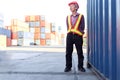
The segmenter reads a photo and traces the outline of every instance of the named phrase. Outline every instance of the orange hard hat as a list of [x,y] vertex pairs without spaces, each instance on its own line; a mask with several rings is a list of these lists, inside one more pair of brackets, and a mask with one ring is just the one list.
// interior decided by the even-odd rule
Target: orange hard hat
[[72,4],[78,5],[77,6],[79,9],[79,6],[77,2],[75,1],[70,2],[68,5],[70,6]]

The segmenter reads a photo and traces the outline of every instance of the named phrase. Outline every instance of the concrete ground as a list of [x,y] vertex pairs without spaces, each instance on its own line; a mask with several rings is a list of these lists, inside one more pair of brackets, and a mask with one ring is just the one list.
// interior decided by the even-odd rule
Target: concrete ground
[[77,58],[76,51],[74,51],[73,56],[73,64],[72,71],[67,73],[64,72],[65,64],[65,48],[63,47],[9,47],[5,49],[1,49],[0,54],[0,80],[98,80],[98,78],[89,68],[88,70],[86,66],[87,58],[86,49],[84,49],[84,55],[85,57],[84,62],[84,66],[86,70],[86,72],[81,72],[77,70]]

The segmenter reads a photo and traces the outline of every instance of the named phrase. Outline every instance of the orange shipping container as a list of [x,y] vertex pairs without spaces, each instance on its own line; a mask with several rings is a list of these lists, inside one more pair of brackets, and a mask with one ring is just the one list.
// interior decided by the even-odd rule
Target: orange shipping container
[[40,27],[35,27],[35,33],[40,33]]
[[30,16],[26,16],[25,19],[26,22],[29,22],[30,20]]
[[7,38],[7,46],[11,46],[11,39],[9,38]]
[[35,17],[35,21],[40,21],[40,16],[38,15],[36,16]]
[[45,21],[40,21],[40,25],[43,27],[45,27]]
[[12,32],[11,37],[11,39],[17,39],[18,37],[17,32]]
[[46,39],[51,39],[51,33],[46,33]]
[[44,45],[42,46],[46,45],[46,40],[44,39],[40,39],[40,45]]
[[64,38],[65,36],[65,34],[61,34],[61,38]]
[[34,35],[34,39],[40,39],[40,33],[35,33]]

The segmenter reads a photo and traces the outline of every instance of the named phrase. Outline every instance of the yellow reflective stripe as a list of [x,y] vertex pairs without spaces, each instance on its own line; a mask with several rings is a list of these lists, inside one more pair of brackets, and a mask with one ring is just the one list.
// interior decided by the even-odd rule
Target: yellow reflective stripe
[[70,29],[72,28],[71,21],[71,16],[69,14],[68,19],[68,25],[69,29],[68,27],[68,33],[71,32],[73,32],[81,36],[82,35],[84,35],[78,30],[77,30],[79,26],[80,20],[81,22],[82,15],[79,15],[78,19],[74,27],[74,29]]
[[79,31],[77,30],[75,31],[74,29],[70,29],[72,30],[70,31],[80,35],[84,35]]
[[68,25],[69,29],[68,27],[68,32],[70,32],[72,26],[71,23],[71,16],[69,14],[68,19]]
[[79,26],[79,24],[81,20],[82,15],[79,15],[78,19],[75,25],[75,29],[74,27],[75,31]]

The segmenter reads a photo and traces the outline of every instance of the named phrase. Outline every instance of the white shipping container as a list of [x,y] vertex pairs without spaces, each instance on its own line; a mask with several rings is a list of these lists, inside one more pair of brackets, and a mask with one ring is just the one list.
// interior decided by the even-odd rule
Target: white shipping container
[[17,39],[12,39],[12,45],[15,45],[16,47],[17,43]]
[[45,33],[51,33],[51,32],[50,28],[46,28],[45,31]]
[[18,39],[17,41],[17,45],[22,46],[23,44],[23,39]]
[[40,45],[40,38],[39,40],[35,40],[35,43],[38,45]]
[[30,28],[30,32],[34,33],[35,32],[35,28]]
[[51,40],[49,39],[46,40],[46,45],[51,45]]
[[23,39],[23,46],[30,46],[30,43],[34,43],[34,39]]
[[28,32],[24,32],[23,38],[24,37],[26,39],[28,39],[31,38],[29,39],[34,38],[34,33]]

